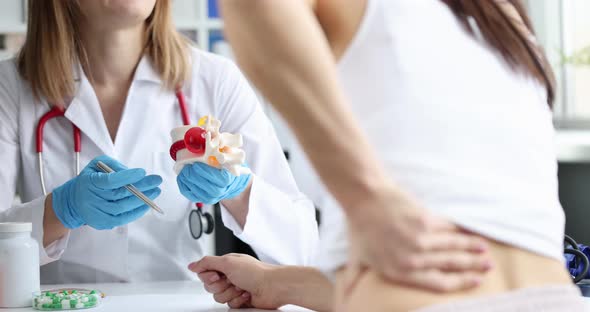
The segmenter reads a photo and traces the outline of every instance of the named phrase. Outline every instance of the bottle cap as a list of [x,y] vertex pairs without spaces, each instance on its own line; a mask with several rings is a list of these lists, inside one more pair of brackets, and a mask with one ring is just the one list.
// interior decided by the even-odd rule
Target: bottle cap
[[32,223],[25,223],[13,222],[1,223],[0,221],[0,233],[12,233],[27,232],[31,232],[32,230]]

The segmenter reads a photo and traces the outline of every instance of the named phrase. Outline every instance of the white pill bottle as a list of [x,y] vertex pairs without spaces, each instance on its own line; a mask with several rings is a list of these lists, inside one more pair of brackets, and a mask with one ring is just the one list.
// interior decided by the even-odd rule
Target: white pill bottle
[[0,308],[7,308],[30,307],[32,302],[33,293],[40,291],[39,248],[37,241],[31,237],[32,223],[0,223]]

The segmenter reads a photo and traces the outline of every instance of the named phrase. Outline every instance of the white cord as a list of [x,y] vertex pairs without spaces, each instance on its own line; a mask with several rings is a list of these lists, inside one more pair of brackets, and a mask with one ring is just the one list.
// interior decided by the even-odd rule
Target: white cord
[[39,173],[42,191],[44,196],[46,196],[47,195],[44,177],[44,170],[43,161],[42,152],[38,152],[38,163]]
[[75,171],[76,176],[78,176],[80,172],[80,154],[81,153],[77,152],[75,154],[76,164],[75,162],[76,173]]

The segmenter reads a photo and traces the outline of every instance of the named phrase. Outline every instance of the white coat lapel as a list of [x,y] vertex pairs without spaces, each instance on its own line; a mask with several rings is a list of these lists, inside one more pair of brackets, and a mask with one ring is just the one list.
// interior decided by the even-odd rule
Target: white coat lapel
[[138,81],[151,82],[161,86],[162,81],[159,75],[153,66],[148,56],[143,56],[138,65],[136,69],[134,77],[134,81]]
[[140,60],[135,71],[133,81],[128,92],[126,101],[116,139],[114,147],[117,155],[124,157],[123,154],[129,156],[130,151],[130,147],[134,146],[138,140],[138,133],[146,134],[146,128],[153,128],[157,123],[159,118],[162,118],[161,114],[162,110],[159,104],[168,93],[164,90],[160,77],[151,64],[149,57],[145,56]]
[[[80,129],[82,133],[92,141],[105,154],[114,155],[114,146],[105,123],[101,108],[95,93],[88,79],[81,73],[76,95],[72,100],[65,112],[65,117]],[[82,149],[84,149],[85,141],[83,135],[82,142]]]

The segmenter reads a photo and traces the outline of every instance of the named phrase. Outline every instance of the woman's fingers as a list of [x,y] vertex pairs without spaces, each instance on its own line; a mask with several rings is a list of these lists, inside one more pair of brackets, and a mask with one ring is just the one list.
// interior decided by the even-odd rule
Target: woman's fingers
[[231,266],[228,267],[229,262],[226,256],[206,256],[198,261],[189,264],[188,269],[196,273],[200,273],[208,271],[216,271],[223,275],[224,274],[231,269]]
[[127,211],[117,215],[113,215],[100,211],[101,215],[101,220],[96,222],[93,226],[96,229],[100,230],[107,229],[111,229],[117,226],[122,226],[134,221],[142,217],[150,208],[146,204],[129,211]]
[[458,251],[483,252],[487,250],[488,244],[484,239],[478,236],[460,231],[454,231],[452,232],[439,232],[429,235],[423,246],[425,250],[436,251]]
[[[142,200],[137,197],[135,195],[118,200],[114,201],[107,201],[102,207],[98,208],[103,212],[113,216],[118,216],[146,205]],[[155,188],[142,193],[152,200],[158,197],[161,193],[161,188]]]
[[[102,155],[95,158],[91,161],[92,167],[95,167],[99,160],[108,166],[115,171],[121,171],[129,168],[117,160],[113,158],[106,155]],[[100,169],[96,168],[97,173],[98,172],[102,172]]]
[[[123,207],[137,207],[145,204],[145,202],[136,196],[134,195],[115,201],[114,201],[118,206]],[[157,187],[144,192],[142,193],[147,197],[152,200],[155,200],[161,193],[161,188]]]
[[222,293],[228,289],[233,287],[233,285],[225,278],[223,278],[215,282],[207,284],[206,282],[204,286],[207,292],[214,294],[217,294]]
[[429,290],[443,293],[470,289],[481,284],[483,277],[481,273],[465,272],[444,272],[439,270],[431,269],[429,270],[420,270],[405,272],[399,276],[396,280],[412,286]]
[[422,268],[418,269],[437,269],[446,272],[460,272],[464,271],[481,272],[488,272],[492,267],[492,262],[487,254],[477,254],[454,251],[444,251],[442,252],[433,252],[423,256]]
[[179,188],[179,190],[181,194],[192,202],[199,202],[199,199],[193,194],[192,190],[188,187],[184,181],[184,180],[180,175],[178,176],[177,177],[177,184]]
[[136,220],[140,218],[147,213],[150,209],[150,207],[145,204],[133,210],[122,213],[114,217],[119,221],[119,226],[127,224]]
[[221,279],[221,277],[219,273],[214,271],[207,271],[197,274],[199,278],[203,283],[208,284],[216,282]]
[[214,294],[214,298],[216,302],[225,304],[226,303],[227,303],[233,299],[240,297],[244,292],[244,291],[234,286],[227,288],[225,291],[217,293]]
[[[162,184],[163,180],[160,175],[149,175],[144,178],[138,182],[133,184],[139,191],[144,192],[151,190],[158,187]],[[123,199],[129,197],[134,196],[131,192],[124,187],[121,187],[116,189],[110,190],[103,190],[101,193],[105,199],[111,200],[113,201]]]
[[482,238],[478,236],[463,232],[458,231],[456,232],[443,232],[424,234],[415,238],[415,241],[406,243],[404,247],[410,249],[405,252],[403,257],[399,259],[402,269],[411,270],[436,269],[450,271],[471,271],[484,272],[490,269],[492,264],[489,254],[485,252],[487,249],[487,242]]
[[427,227],[427,228],[433,231],[440,231],[438,232],[446,231],[448,232],[459,231],[459,227],[453,223],[444,218],[442,218],[430,215],[423,215],[419,218]]
[[210,166],[206,164],[197,162],[191,165],[191,170],[192,176],[199,177],[216,186],[220,188],[224,188],[231,183],[232,176],[227,170],[215,168]]
[[[129,207],[138,206],[138,200],[143,204],[145,203],[124,187],[112,190],[101,190],[94,192],[99,196],[105,200],[118,206],[125,205],[125,207]],[[159,196],[162,190],[157,186],[160,184],[153,184],[148,186],[146,184],[142,187],[137,189],[152,200]]]
[[105,173],[95,172],[90,175],[90,179],[94,186],[99,189],[108,190],[116,189],[122,187],[129,184],[133,184],[138,182],[143,179],[146,175],[145,170],[140,168],[135,168],[109,173]]
[[227,303],[230,308],[234,309],[247,307],[247,304],[250,300],[251,296],[248,292],[244,292],[241,296],[233,298]]
[[202,202],[206,204],[212,204],[217,203],[219,198],[223,195],[223,189],[212,187],[206,184],[198,185],[192,181],[189,177],[186,176],[178,175],[177,181],[182,195],[196,202]]
[[442,218],[436,217],[426,214],[418,214],[407,217],[408,220],[403,225],[399,235],[405,238],[402,242],[406,246],[417,252],[427,252],[436,250],[441,251],[448,251],[457,250],[479,252],[487,250],[488,244],[484,239],[478,236],[462,230],[457,226],[450,222]]

